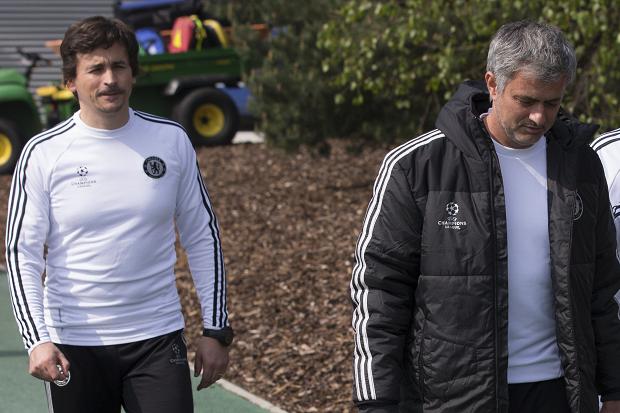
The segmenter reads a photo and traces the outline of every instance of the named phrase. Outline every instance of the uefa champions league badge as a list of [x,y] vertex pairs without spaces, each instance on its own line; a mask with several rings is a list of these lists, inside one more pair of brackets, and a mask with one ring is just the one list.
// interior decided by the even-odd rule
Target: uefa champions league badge
[[442,228],[445,230],[460,230],[464,229],[467,225],[467,221],[464,219],[459,217],[459,213],[463,211],[456,202],[447,202],[445,209],[445,213],[448,216],[444,216],[440,219],[437,222],[438,227]]

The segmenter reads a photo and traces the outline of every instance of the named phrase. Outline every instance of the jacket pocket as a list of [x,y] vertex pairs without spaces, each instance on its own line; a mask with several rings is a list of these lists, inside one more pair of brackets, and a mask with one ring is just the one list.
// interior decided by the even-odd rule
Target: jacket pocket
[[418,306],[415,317],[419,327],[419,340],[416,340],[416,351],[413,363],[415,367],[418,387],[423,394],[424,412],[474,412],[489,411],[487,406],[494,404],[495,356],[494,343],[494,319],[493,280],[492,276],[436,276],[432,277],[421,275],[416,292],[416,302]]

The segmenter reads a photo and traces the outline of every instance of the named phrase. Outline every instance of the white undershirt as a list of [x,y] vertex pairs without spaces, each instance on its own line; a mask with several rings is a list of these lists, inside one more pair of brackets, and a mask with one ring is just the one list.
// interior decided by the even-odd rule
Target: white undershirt
[[546,154],[546,140],[544,135],[537,143],[526,149],[509,148],[493,141],[500,163],[504,186],[506,210],[508,251],[508,295],[509,299],[508,332],[508,383],[536,382],[557,378],[563,375],[556,338],[552,287],[550,272],[550,254],[548,225]]

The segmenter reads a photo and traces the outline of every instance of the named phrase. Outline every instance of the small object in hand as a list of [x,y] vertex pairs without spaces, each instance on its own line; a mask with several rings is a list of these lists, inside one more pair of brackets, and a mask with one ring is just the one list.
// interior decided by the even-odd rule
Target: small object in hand
[[[66,378],[63,380],[54,380],[54,382],[57,386],[62,387],[66,386],[69,383],[71,376],[70,370],[69,372],[67,372]],[[57,368],[62,375],[63,371],[63,370],[61,365],[57,365]]]

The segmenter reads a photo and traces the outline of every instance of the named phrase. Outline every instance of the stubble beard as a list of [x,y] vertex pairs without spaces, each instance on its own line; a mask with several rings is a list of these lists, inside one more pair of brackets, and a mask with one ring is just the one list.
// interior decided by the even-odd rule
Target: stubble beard
[[105,101],[105,96],[101,96],[98,98],[103,98],[103,101],[96,101],[96,108],[103,113],[110,114],[114,114],[119,112],[123,110],[126,105],[126,101],[123,97],[119,95],[120,100],[116,103],[111,104]]
[[535,137],[532,135],[521,135],[520,139],[517,130],[521,125],[517,125],[514,127],[507,125],[499,115],[498,120],[501,127],[507,139],[507,143],[510,143],[518,148],[526,148],[531,146],[535,144],[544,134],[543,132],[539,137]]

